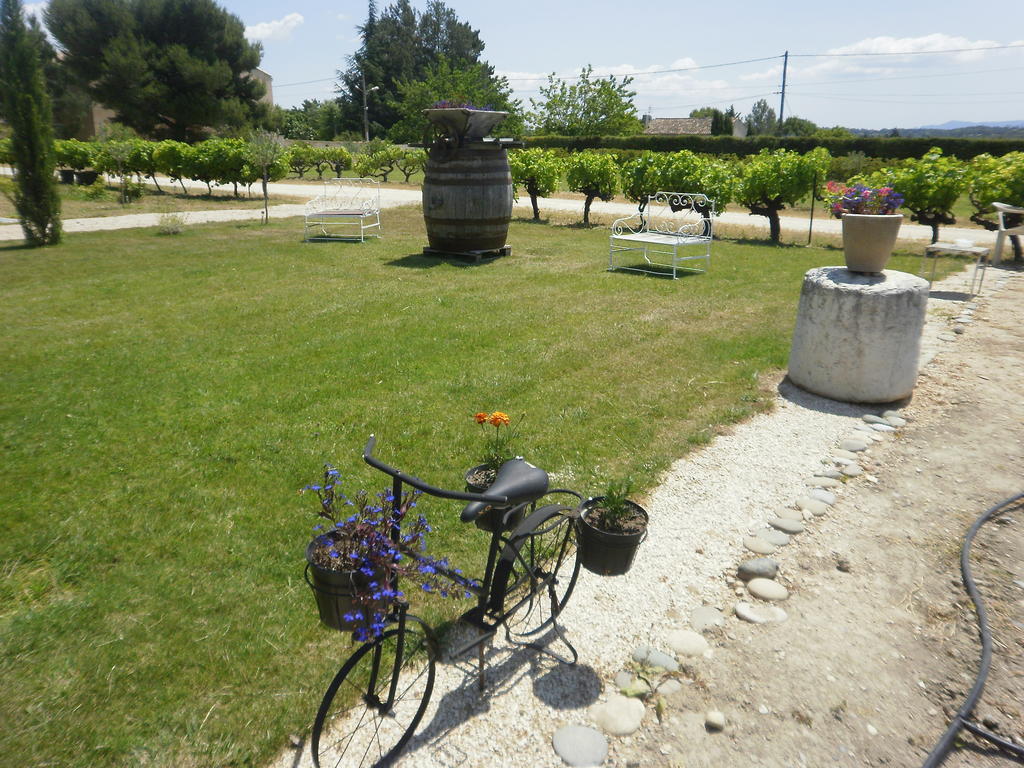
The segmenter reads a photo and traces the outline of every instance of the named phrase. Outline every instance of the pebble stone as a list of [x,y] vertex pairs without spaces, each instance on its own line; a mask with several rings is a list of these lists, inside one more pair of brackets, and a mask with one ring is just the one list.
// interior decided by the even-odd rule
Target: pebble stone
[[805,510],[816,516],[820,516],[825,514],[829,505],[824,501],[820,499],[809,497],[801,497],[797,502],[798,506],[803,510]]
[[858,438],[846,438],[840,444],[840,448],[843,450],[853,452],[861,452],[866,450],[868,446],[867,442],[865,440]]
[[747,589],[751,595],[760,599],[773,602],[786,600],[789,596],[788,590],[782,585],[775,581],[761,578],[756,578],[747,583]]
[[863,473],[863,469],[859,465],[855,464],[851,464],[844,467],[842,471],[845,476],[851,477],[855,477],[859,476]]
[[634,733],[641,725],[645,712],[644,703],[638,699],[626,697],[618,694],[612,694],[606,702],[593,705],[590,710],[590,717],[601,730],[610,735],[617,736],[624,736]]
[[829,506],[833,506],[836,502],[836,498],[835,494],[827,490],[818,488],[814,488],[809,492],[809,496],[812,498],[823,502]]
[[887,424],[874,424],[870,426],[874,431],[878,432],[887,433],[895,432],[895,428]]
[[905,418],[898,416],[895,415],[887,417],[886,416],[886,420],[889,425],[898,428],[902,428],[907,424],[907,420]]
[[678,662],[668,654],[657,649],[647,646],[641,646],[633,651],[632,656],[633,660],[639,663],[652,667],[665,669],[666,671],[673,672],[678,671]]
[[788,616],[784,610],[776,606],[756,606],[744,601],[735,603],[734,612],[738,618],[749,623],[762,624],[774,622],[781,622],[786,620]]
[[634,677],[629,671],[621,670],[614,676],[613,681],[617,688],[622,689],[631,687]]
[[757,532],[756,536],[763,539],[776,546],[784,546],[790,543],[790,536],[778,530],[770,529],[762,529]]
[[700,632],[710,627],[724,625],[724,617],[721,611],[711,606],[700,606],[691,613],[690,620],[691,627],[696,631]]
[[769,525],[786,534],[797,534],[802,532],[806,529],[802,522],[793,519],[783,518],[776,518],[769,521]]
[[870,433],[872,430],[872,426],[869,424],[863,423],[859,423],[853,428],[858,432],[863,432]]
[[944,341],[955,341],[957,337],[953,334],[941,333],[937,335],[937,339]]
[[884,417],[879,416],[874,414],[865,414],[862,418],[863,421],[869,424],[879,424],[886,423]]
[[772,579],[777,575],[779,566],[778,562],[771,558],[762,557],[745,561],[740,564],[737,569],[737,577],[743,581],[748,581],[754,578],[763,578]]
[[789,507],[784,507],[776,510],[777,517],[783,519],[802,520],[803,518],[802,510]]
[[841,477],[841,473],[837,470],[832,468],[826,468],[818,471],[815,474],[816,477],[824,477],[837,479]]
[[606,736],[596,729],[580,725],[568,725],[559,729],[553,734],[552,743],[554,750],[567,765],[577,768],[587,768],[602,765],[607,758],[608,750],[608,742]]
[[807,481],[807,484],[814,487],[825,488],[829,488],[838,487],[842,485],[841,481],[834,478],[820,476],[816,476]]
[[858,458],[857,453],[839,448],[840,449],[833,449],[832,453],[834,457],[843,458],[854,460]]
[[903,415],[900,411],[896,410],[888,410],[883,413],[882,416],[887,419],[894,418],[900,418],[906,421],[910,421],[910,419]]
[[748,550],[757,554],[767,555],[775,551],[777,547],[769,542],[757,536],[746,536],[743,541],[744,545]]
[[669,633],[665,638],[668,646],[679,655],[688,656],[702,656],[709,648],[708,640],[695,631],[683,629],[685,630],[675,630]]
[[953,326],[953,332],[958,335],[966,333],[966,326],[961,324],[957,324]]
[[676,693],[682,689],[682,683],[672,677],[664,680],[655,687],[655,692],[661,695],[668,696]]
[[873,431],[872,433],[866,435],[871,441],[878,442],[882,442],[885,438],[883,434],[877,431]]
[[855,462],[852,460],[844,457],[834,456],[832,460],[836,465],[844,466]]
[[713,731],[720,731],[724,730],[726,723],[725,715],[721,712],[716,710],[710,710],[706,712],[705,719],[705,725],[708,730]]

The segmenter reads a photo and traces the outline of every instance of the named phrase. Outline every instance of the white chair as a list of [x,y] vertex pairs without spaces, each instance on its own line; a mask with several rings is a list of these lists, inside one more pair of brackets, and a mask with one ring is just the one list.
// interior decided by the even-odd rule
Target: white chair
[[998,213],[999,225],[992,263],[995,267],[1001,263],[1001,253],[1006,236],[1020,236],[1024,235],[1024,224],[1009,228],[1006,227],[1005,217],[1011,215],[1024,216],[1024,208],[1013,206],[999,202],[991,203]]

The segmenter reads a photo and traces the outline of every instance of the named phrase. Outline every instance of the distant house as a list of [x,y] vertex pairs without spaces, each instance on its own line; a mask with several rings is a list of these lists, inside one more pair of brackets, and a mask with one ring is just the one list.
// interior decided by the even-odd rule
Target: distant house
[[649,115],[643,115],[642,120],[644,127],[643,134],[648,135],[711,135],[712,118],[654,118]]

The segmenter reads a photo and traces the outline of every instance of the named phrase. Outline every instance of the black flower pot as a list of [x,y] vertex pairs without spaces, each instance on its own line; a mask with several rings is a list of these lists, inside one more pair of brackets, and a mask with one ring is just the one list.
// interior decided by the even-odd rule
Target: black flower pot
[[329,628],[349,632],[353,631],[358,627],[357,623],[346,621],[343,617],[357,609],[364,610],[355,601],[355,596],[358,589],[367,589],[369,579],[357,571],[346,571],[325,569],[314,563],[312,556],[317,541],[311,541],[306,550],[307,565],[305,577],[314,594],[321,622]]
[[[504,512],[499,516],[492,509],[477,517],[474,523],[478,529],[488,532],[493,532],[499,524]],[[490,482],[485,485],[471,480],[479,471],[487,469],[488,465],[483,464],[470,468],[465,474],[466,491],[476,493],[486,493],[490,486]],[[505,520],[504,529],[510,530],[516,527],[524,518],[524,510],[520,511]]]
[[639,546],[647,536],[648,514],[643,508],[632,502],[626,502],[643,520],[643,530],[633,533],[613,533],[594,526],[587,519],[588,513],[602,501],[603,496],[586,500],[581,506],[581,514],[579,520],[578,555],[581,565],[589,571],[598,575],[609,576],[623,575],[630,570]]

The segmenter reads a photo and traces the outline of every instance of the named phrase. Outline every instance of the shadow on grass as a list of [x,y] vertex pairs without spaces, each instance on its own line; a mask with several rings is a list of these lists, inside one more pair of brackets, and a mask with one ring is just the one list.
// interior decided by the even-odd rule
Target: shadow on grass
[[470,257],[461,257],[457,255],[449,255],[414,253],[386,262],[387,265],[415,269],[429,269],[445,264],[458,268],[469,268],[486,266],[502,258],[501,256],[483,257],[477,260]]
[[[671,280],[673,276],[671,267],[651,265],[642,262],[634,265],[618,265],[613,269],[606,268],[606,272],[639,278],[654,278]],[[701,272],[690,271],[680,267],[676,273],[678,278],[696,277],[705,273]]]

